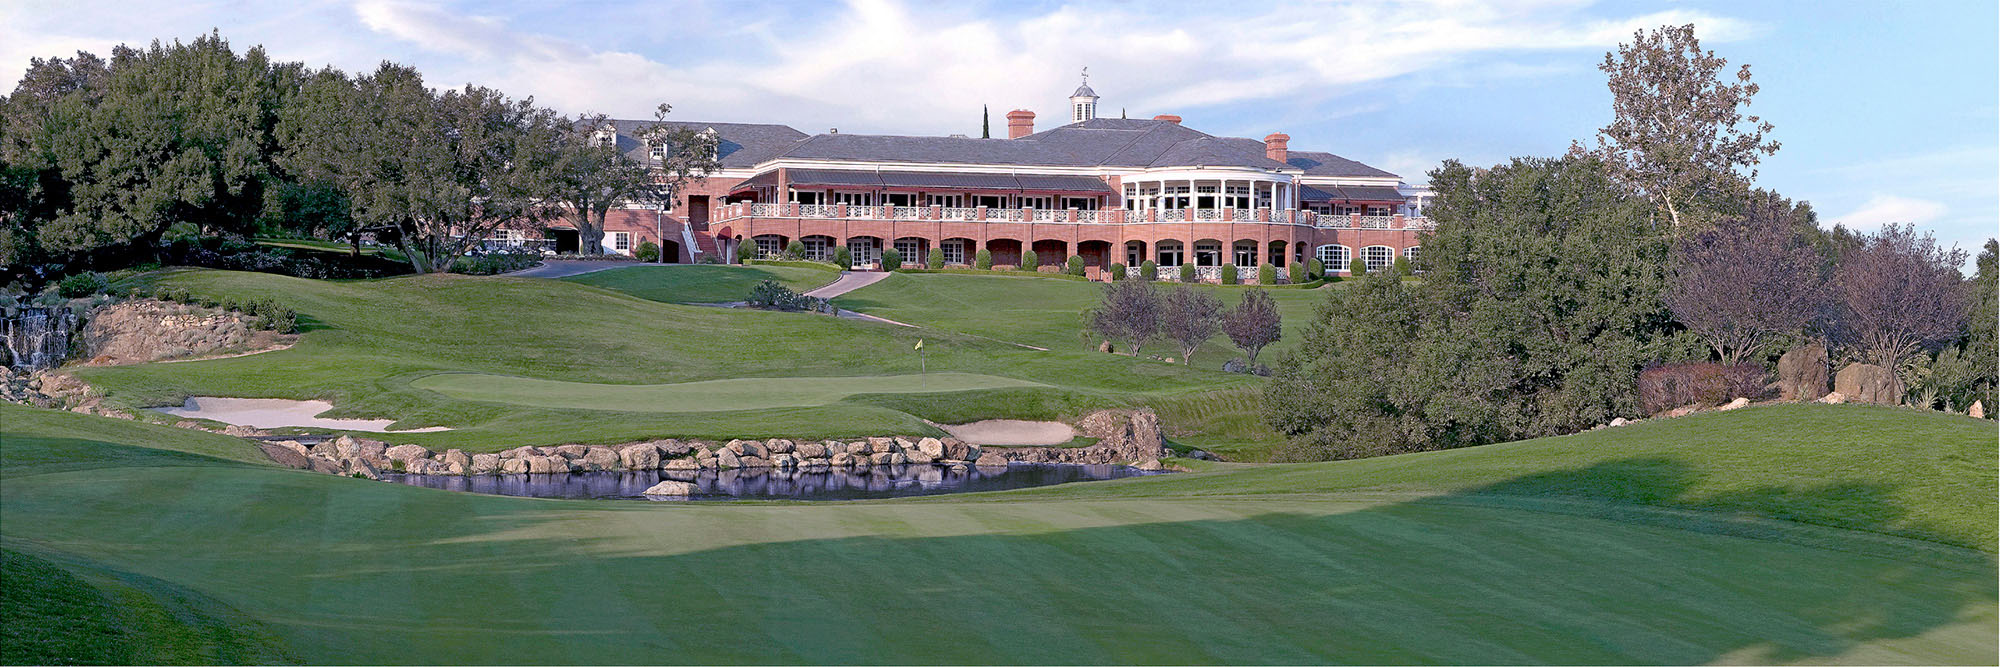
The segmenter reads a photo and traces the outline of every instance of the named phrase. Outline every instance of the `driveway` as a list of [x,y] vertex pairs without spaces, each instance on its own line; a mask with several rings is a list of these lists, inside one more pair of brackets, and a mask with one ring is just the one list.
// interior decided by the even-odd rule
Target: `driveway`
[[891,274],[887,272],[861,272],[843,271],[837,281],[805,293],[806,296],[831,299],[852,291],[875,283],[887,278]]

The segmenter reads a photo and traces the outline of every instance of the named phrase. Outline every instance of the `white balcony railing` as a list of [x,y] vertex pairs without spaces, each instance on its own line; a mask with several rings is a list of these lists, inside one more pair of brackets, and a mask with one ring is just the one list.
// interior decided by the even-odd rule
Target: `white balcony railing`
[[1393,216],[1376,216],[1364,215],[1359,217],[1358,222],[1358,227],[1362,229],[1389,229],[1393,220]]
[[1195,219],[1198,221],[1208,221],[1221,220],[1223,211],[1219,209],[1206,208],[1195,209]]
[[913,206],[897,206],[892,209],[892,218],[898,220],[919,220],[923,209]]
[[941,209],[941,220],[953,220],[968,221],[977,219],[977,208],[966,208],[948,207]]
[[1110,211],[1088,210],[1077,211],[1078,215],[1078,221],[1082,223],[1097,224],[1111,222],[1113,218]]
[[1021,221],[1021,209],[1003,208],[1005,209],[988,209],[986,219],[990,221],[1004,221],[1017,222]]
[[834,217],[835,206],[827,204],[800,204],[798,207],[800,217],[827,218]]
[[883,208],[879,206],[855,205],[847,205],[847,217],[852,218],[875,219],[880,219],[884,217],[883,212]]
[[1255,221],[1256,217],[1256,211],[1252,209],[1234,209],[1232,219],[1235,221],[1244,222]]
[[1032,220],[1036,222],[1063,222],[1067,221],[1067,211],[1059,210],[1030,209],[1033,216]]

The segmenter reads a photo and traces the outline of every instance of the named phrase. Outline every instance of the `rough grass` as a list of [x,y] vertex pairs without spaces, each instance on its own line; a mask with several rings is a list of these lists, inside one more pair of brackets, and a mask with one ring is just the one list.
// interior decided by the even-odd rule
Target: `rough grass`
[[608,270],[564,278],[569,281],[623,292],[639,298],[668,303],[719,303],[745,300],[755,285],[764,280],[774,280],[797,292],[806,292],[831,282],[838,277],[838,268],[827,265],[822,268],[783,266],[682,265],[678,266],[641,266]]
[[[1287,466],[1221,466],[1211,472],[901,501],[841,503],[675,503],[551,501],[471,495],[255,466],[185,451],[233,452],[241,441],[199,433],[168,439],[160,426],[0,406],[0,451],[9,461],[55,460],[93,450],[155,450],[175,457],[115,456],[116,466],[61,470],[0,467],[0,522],[9,551],[27,544],[46,562],[87,562],[205,600],[198,608],[269,635],[289,660],[320,663],[1994,663],[1995,647],[1993,424],[1944,415],[1842,406],[1789,406],[1660,421],[1563,438],[1370,460]],[[103,612],[65,612],[78,594],[40,596],[9,618],[56,619],[62,633],[103,634]],[[24,630],[15,632],[49,638],[45,620]]]
[[[899,402],[894,395],[869,395],[815,407],[692,413],[636,412],[607,415],[604,411],[510,406],[461,400],[412,386],[415,379],[441,372],[468,372],[593,384],[667,384],[719,379],[910,374],[927,371],[982,374],[1050,386],[1065,406],[1121,406],[1134,400],[1254,382],[1254,378],[1085,352],[1039,352],[968,336],[811,315],[673,305],[563,281],[497,277],[417,276],[371,281],[317,281],[258,274],[193,269],[148,277],[215,298],[273,299],[300,312],[306,334],[292,349],[244,357],[187,363],[76,369],[78,375],[109,392],[108,401],[129,406],[171,405],[199,395],[332,400],[338,417],[399,418],[396,429],[448,425],[452,432],[381,435],[393,441],[491,451],[522,444],[618,442],[658,437],[832,437],[931,432],[921,419],[940,421],[1021,416],[1049,403],[1045,396],[1017,406],[1018,393],[982,391]],[[926,340],[923,361],[911,348],[919,338]]]

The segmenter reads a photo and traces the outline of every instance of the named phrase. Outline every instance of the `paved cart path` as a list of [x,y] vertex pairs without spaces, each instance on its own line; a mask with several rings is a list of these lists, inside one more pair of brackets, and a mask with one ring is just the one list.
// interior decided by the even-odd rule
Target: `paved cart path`
[[863,272],[843,271],[838,279],[833,282],[821,287],[805,293],[806,296],[831,299],[860,288],[868,286],[885,279],[891,274],[885,271],[877,272]]

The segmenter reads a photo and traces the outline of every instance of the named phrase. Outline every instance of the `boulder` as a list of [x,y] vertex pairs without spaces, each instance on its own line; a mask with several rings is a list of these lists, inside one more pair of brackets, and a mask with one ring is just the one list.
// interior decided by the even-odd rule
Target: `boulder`
[[671,480],[665,480],[643,491],[641,495],[659,497],[691,497],[699,494],[699,487],[693,483]]
[[1743,397],[1739,397],[1717,409],[1721,411],[1728,411],[1742,408],[1750,405],[1750,399]]
[[1626,425],[1630,423],[1625,417],[1617,417],[1610,421],[1608,425],[1612,427],[1617,427]]
[[1008,459],[997,452],[987,452],[976,458],[976,465],[980,467],[1005,467],[1009,463]]
[[858,455],[866,455],[874,453],[869,442],[863,441],[855,441],[847,444],[845,449],[849,454]]
[[771,467],[771,462],[767,459],[762,457],[745,455],[739,459],[740,467],[747,469],[762,469]]
[[619,469],[621,464],[621,457],[618,452],[608,447],[600,446],[589,446],[582,457],[577,457],[574,461],[578,467],[585,471],[606,471]]
[[429,459],[431,452],[422,446],[411,444],[407,444],[386,448],[385,457],[392,462],[402,462],[407,468],[413,461]]
[[525,474],[530,472],[530,466],[527,458],[504,458],[500,460],[499,471],[502,474]]
[[435,474],[458,475],[462,476],[466,474],[468,466],[454,461],[439,462],[433,461],[430,465],[430,473]]
[[894,438],[886,437],[871,437],[867,439],[871,453],[892,452],[900,450],[898,444]]
[[502,460],[499,455],[488,453],[472,454],[467,470],[468,474],[477,475],[489,475],[501,472]]
[[673,458],[686,455],[693,450],[693,444],[674,439],[655,440],[651,444],[658,448],[664,458]]
[[1138,469],[1144,471],[1159,471],[1165,468],[1159,459],[1155,458],[1153,459],[1147,459],[1139,462],[1134,466]]
[[828,456],[827,449],[825,445],[817,443],[804,443],[796,446],[796,453],[799,457],[807,459],[824,458]]
[[341,474],[349,476],[377,480],[381,479],[378,471],[371,465],[365,461],[357,458],[344,461]]
[[652,443],[635,443],[622,446],[616,451],[621,464],[625,469],[634,471],[659,469],[661,460],[659,448]]
[[787,452],[774,453],[770,462],[773,467],[784,469],[791,469],[797,466],[798,459],[793,453]]
[[937,438],[931,437],[926,437],[917,441],[915,449],[921,452],[932,459],[945,458],[945,447],[943,442]]
[[1829,377],[1827,348],[1818,344],[1809,344],[1788,351],[1781,356],[1777,366],[1777,384],[1782,400],[1805,401],[1815,400],[1826,394]]
[[1981,419],[1985,418],[1985,413],[1982,400],[1975,400],[1968,409],[1968,416]]
[[1836,391],[1846,396],[1847,400],[1880,405],[1896,405],[1901,403],[1903,388],[1895,374],[1884,368],[1876,365],[1856,363],[1843,368],[1835,377],[1834,385]]
[[872,465],[890,465],[894,463],[894,458],[895,454],[892,452],[875,452],[868,457]]
[[668,470],[681,471],[696,470],[698,466],[697,460],[692,457],[681,457],[683,458],[671,459],[662,462],[660,466],[660,470]]
[[903,456],[908,463],[915,464],[929,464],[935,462],[935,457],[925,452],[920,448],[912,447],[898,453],[899,456]]
[[532,446],[522,446],[503,451],[499,454],[504,458],[521,458],[545,454],[540,448]]
[[1102,339],[1098,347],[1098,351],[1105,353],[1115,353],[1115,348],[1111,341]]
[[267,443],[261,442],[256,444],[264,454],[274,462],[285,467],[299,469],[312,469],[312,456],[306,452],[304,447],[295,442],[289,443],[293,447],[287,447],[280,443]]
[[[726,447],[715,451],[714,455],[717,467],[731,469],[743,467],[741,458],[733,447]],[[730,445],[736,445],[738,441],[733,441]]]
[[471,456],[458,449],[449,449],[442,455],[442,461],[449,466],[456,466],[459,472],[458,474],[462,474],[471,467],[472,463]]
[[[265,435],[265,432],[255,427],[246,425],[228,425],[223,432],[226,435],[242,437]],[[88,410],[82,411],[88,414]]]
[[796,447],[794,441],[783,439],[769,439],[764,444],[769,453],[774,455],[794,452]]
[[1214,456],[1205,450],[1193,449],[1188,452],[1187,457],[1188,458],[1196,460],[1214,460]]
[[319,473],[338,475],[343,474],[344,465],[327,457],[316,454],[310,457],[309,462],[310,469]]
[[852,465],[855,459],[854,455],[844,451],[832,455],[829,460],[830,465],[836,467],[844,467]]
[[534,455],[526,458],[529,474],[548,474],[569,473],[569,466],[567,460],[559,456],[547,455]]
[[1841,404],[1846,402],[1847,398],[1845,394],[1835,391],[1828,394],[1820,398],[1817,402],[1827,404]]
[[567,459],[575,459],[580,458],[587,454],[589,450],[587,446],[576,444],[568,444],[553,448],[553,453]]

